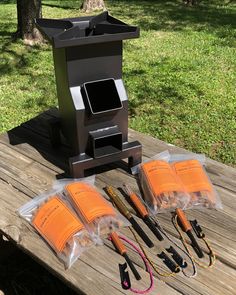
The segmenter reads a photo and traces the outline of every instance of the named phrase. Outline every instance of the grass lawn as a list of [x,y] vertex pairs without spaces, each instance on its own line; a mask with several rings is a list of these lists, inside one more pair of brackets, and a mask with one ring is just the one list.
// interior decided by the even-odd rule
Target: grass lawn
[[[192,151],[204,153],[216,160],[235,166],[236,162],[236,33],[236,5],[231,1],[200,1],[200,5],[193,7],[183,6],[182,1],[146,0],[106,0],[107,7],[111,14],[128,23],[140,26],[141,30],[141,38],[124,42],[124,80],[129,95],[130,107],[130,127],[176,145],[183,147]],[[0,44],[1,48],[0,63],[0,133],[8,130],[33,117],[37,114],[57,104],[51,46],[47,45],[31,47],[25,45],[20,41],[12,43],[11,35],[16,29],[16,8],[15,1],[9,1],[5,0],[0,3]],[[81,1],[63,1],[43,0],[43,16],[47,18],[74,17],[81,14],[79,10]]]

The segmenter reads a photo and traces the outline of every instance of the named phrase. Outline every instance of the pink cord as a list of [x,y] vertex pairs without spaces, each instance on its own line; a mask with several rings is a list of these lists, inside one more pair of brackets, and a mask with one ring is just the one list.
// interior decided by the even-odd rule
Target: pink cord
[[132,288],[128,289],[134,293],[139,294],[146,294],[150,292],[153,289],[154,283],[152,271],[146,258],[142,251],[132,242],[125,237],[123,236],[118,235],[119,238],[132,246],[138,254],[139,254],[143,261],[150,276],[150,286],[145,290],[140,290]]

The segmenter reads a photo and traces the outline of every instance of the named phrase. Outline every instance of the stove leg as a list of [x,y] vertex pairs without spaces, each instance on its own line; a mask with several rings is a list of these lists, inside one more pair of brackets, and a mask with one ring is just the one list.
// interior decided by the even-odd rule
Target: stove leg
[[128,158],[128,165],[129,169],[130,169],[139,164],[142,162],[142,151],[141,147],[137,147],[135,153],[133,153],[133,155]]
[[72,158],[69,159],[69,163],[70,175],[74,178],[83,178],[84,176],[84,172],[85,172],[83,168],[81,168],[81,165],[76,165],[76,164]]

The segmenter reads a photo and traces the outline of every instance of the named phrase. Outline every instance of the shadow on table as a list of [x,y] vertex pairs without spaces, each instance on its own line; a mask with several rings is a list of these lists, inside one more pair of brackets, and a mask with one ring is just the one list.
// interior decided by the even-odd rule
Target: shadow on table
[[30,256],[26,255],[11,243],[9,242],[3,241],[0,236],[0,244],[1,248],[0,259],[0,290],[6,295],[42,295],[40,294],[49,295],[72,295],[79,294],[74,291],[68,287],[50,273],[44,268],[33,260]]
[[[48,125],[50,119],[58,117],[58,110],[55,108],[48,110],[34,118],[7,132],[10,144],[15,145],[26,143],[31,146],[40,153],[40,154],[45,160],[54,165],[65,172],[59,173],[56,177],[59,179],[67,177],[70,177],[69,168],[69,164],[68,159],[73,156],[71,149],[64,139],[62,139],[62,143],[60,147],[56,148],[56,149],[52,147],[49,137],[49,130]],[[97,167],[93,169],[86,170],[85,176],[102,173],[119,167],[128,172],[128,168],[126,162],[122,161],[119,161],[114,163]],[[29,155],[35,160],[40,162],[40,158],[36,155]]]

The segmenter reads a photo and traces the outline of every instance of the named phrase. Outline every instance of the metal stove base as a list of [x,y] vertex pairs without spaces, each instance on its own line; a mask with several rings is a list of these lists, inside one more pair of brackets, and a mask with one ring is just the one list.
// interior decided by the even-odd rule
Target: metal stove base
[[137,141],[133,141],[135,142],[128,142],[123,144],[122,151],[121,151],[117,153],[104,156],[100,158],[93,158],[85,154],[80,155],[73,157],[69,158],[70,172],[72,177],[77,178],[84,177],[84,173],[86,170],[100,166],[118,161],[124,159],[128,158],[128,166],[130,169],[135,166],[142,162],[142,148],[141,144]]
[[[124,159],[128,159],[128,168],[130,169],[135,166],[142,162],[142,145],[137,140],[132,142],[126,142],[122,144],[122,150],[114,153],[102,156],[103,157],[94,158],[84,153],[76,156],[70,157],[69,160],[70,175],[74,178],[80,178],[84,177],[86,170],[100,166],[116,162]],[[49,134],[52,147],[57,148],[61,145],[61,124],[59,118],[54,118],[49,120],[48,124],[49,130]]]

